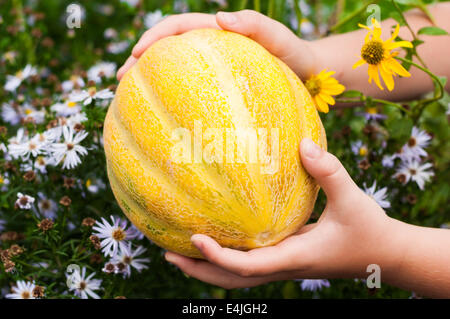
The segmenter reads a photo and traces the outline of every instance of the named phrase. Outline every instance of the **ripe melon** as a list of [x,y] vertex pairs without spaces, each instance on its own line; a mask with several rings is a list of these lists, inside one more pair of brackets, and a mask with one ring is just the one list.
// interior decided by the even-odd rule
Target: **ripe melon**
[[154,243],[169,250],[191,257],[202,257],[189,240],[192,235],[198,233],[209,235],[223,246],[241,250],[246,250],[275,244],[296,231],[306,223],[313,208],[319,187],[302,167],[298,151],[301,139],[308,136],[326,150],[326,135],[310,95],[298,77],[282,62],[253,40],[235,33],[211,29],[198,29],[184,34],[161,39],[148,48],[135,65],[123,76],[107,114],[104,127],[104,142],[109,180],[118,203],[128,218]]

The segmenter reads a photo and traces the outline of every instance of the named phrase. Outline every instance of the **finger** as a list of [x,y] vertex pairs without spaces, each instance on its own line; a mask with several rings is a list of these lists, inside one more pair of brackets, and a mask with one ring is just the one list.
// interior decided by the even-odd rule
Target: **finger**
[[317,223],[313,223],[311,224],[305,225],[298,230],[295,234],[297,235],[304,234],[310,231],[315,228],[318,224]]
[[132,50],[132,54],[135,58],[139,58],[146,49],[158,40],[168,36],[181,34],[194,29],[203,28],[213,28],[220,29],[216,22],[215,16],[214,15],[199,13],[187,13],[189,14],[175,15],[166,18],[150,29],[146,31]]
[[130,56],[126,61],[122,67],[117,71],[117,79],[120,81],[122,77],[137,61],[136,57]]
[[301,141],[300,150],[302,163],[305,168],[316,180],[323,189],[329,202],[344,200],[348,202],[349,196],[354,197],[355,194],[361,193],[361,191],[353,181],[338,159],[333,155],[323,150],[309,138],[305,138]]
[[276,275],[265,277],[259,277],[245,278],[227,271],[207,261],[189,258],[181,255],[170,252],[167,252],[165,256],[166,260],[180,268],[185,274],[205,282],[228,289],[250,287],[259,285],[270,281],[279,280],[280,276]]
[[242,34],[256,41],[272,53],[283,60],[288,56],[295,52],[295,48],[299,43],[299,38],[281,23],[266,16],[258,12],[250,10],[244,10],[236,12],[219,12],[216,16],[217,23],[222,29]]
[[196,234],[191,237],[191,241],[200,251],[207,260],[216,265],[228,271],[243,277],[262,276],[279,272],[296,269],[297,266],[294,261],[296,252],[299,251],[299,247],[293,241],[291,245],[284,245],[281,243],[278,245],[254,249],[247,252],[226,248],[222,248],[216,241],[206,235]]

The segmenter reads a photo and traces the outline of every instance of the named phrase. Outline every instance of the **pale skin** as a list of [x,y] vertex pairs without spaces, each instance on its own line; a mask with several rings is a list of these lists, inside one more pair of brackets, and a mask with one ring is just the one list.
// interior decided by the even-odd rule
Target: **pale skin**
[[[205,260],[192,259],[168,251],[165,256],[167,260],[177,266],[188,275],[209,283],[229,289],[255,286],[274,281],[304,278],[364,278],[368,276],[366,269],[369,264],[378,264],[381,268],[381,278],[383,282],[430,297],[450,297],[450,230],[414,226],[389,217],[379,205],[356,185],[340,162],[334,155],[322,150],[309,139],[303,139],[300,146],[300,155],[303,166],[316,180],[327,196],[327,205],[317,223],[306,225],[296,233],[274,246],[256,249],[245,252],[222,247],[210,237],[199,234],[193,235],[191,240],[204,256]],[[432,90],[432,82],[422,71],[412,68],[410,78],[395,78],[395,89],[390,92],[386,89],[382,91],[373,84],[367,84],[367,65],[353,70],[352,66],[357,60],[366,31],[362,30],[310,42],[300,39],[283,25],[256,12],[245,10],[233,13],[219,13],[215,15],[192,13],[168,17],[145,33],[133,49],[132,54],[116,75],[119,80],[151,44],[161,38],[199,28],[218,28],[243,34],[258,42],[273,54],[281,59],[304,80],[325,68],[336,71],[336,78],[349,89],[359,90],[373,97],[394,100],[410,99]],[[429,69],[436,74],[450,78],[450,41],[448,37],[420,36],[426,43],[419,47],[419,52]],[[450,32],[450,3],[441,3],[429,8],[438,26]],[[427,18],[419,11],[409,11],[406,18],[415,31],[430,24]],[[392,20],[382,21],[383,39],[389,38],[390,34],[384,31],[397,24]],[[401,27],[399,36],[406,40],[413,40],[407,28]],[[450,90],[450,83],[445,89]]]

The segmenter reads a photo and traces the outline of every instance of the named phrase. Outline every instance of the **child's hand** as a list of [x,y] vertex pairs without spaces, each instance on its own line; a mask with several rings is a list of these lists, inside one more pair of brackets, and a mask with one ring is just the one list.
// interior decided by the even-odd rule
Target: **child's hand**
[[376,202],[364,193],[352,180],[345,169],[336,157],[322,150],[309,139],[304,139],[301,144],[301,157],[303,165],[325,191],[328,200],[327,205],[318,222],[305,226],[297,233],[274,246],[256,249],[246,252],[221,247],[212,239],[204,235],[193,235],[192,240],[208,261],[188,258],[171,252],[166,252],[166,259],[177,266],[188,275],[213,284],[227,288],[248,287],[272,281],[299,278],[359,278],[367,276],[366,269],[369,264],[376,263],[383,269],[383,274],[388,274],[391,269],[396,269],[399,265],[403,251],[400,240],[394,228],[400,223],[388,217]]
[[236,32],[253,39],[263,46],[270,52],[282,60],[295,72],[303,79],[314,73],[318,72],[315,56],[309,42],[301,40],[284,25],[255,11],[247,10],[236,12],[220,12],[215,15],[196,13],[190,13],[170,16],[145,32],[133,49],[132,54],[121,68],[117,71],[117,78],[120,80],[124,73],[132,66],[148,47],[158,40],[165,37],[184,33],[191,30],[201,28],[216,28]]

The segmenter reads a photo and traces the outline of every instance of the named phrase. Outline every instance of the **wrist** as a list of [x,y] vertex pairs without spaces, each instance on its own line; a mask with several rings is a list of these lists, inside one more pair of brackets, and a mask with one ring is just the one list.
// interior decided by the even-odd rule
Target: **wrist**
[[387,217],[383,234],[379,241],[378,246],[371,258],[372,262],[371,263],[379,265],[381,270],[381,275],[382,281],[390,283],[395,282],[404,267],[405,256],[407,255],[409,246],[408,243],[409,238],[408,234],[409,225],[390,217]]

